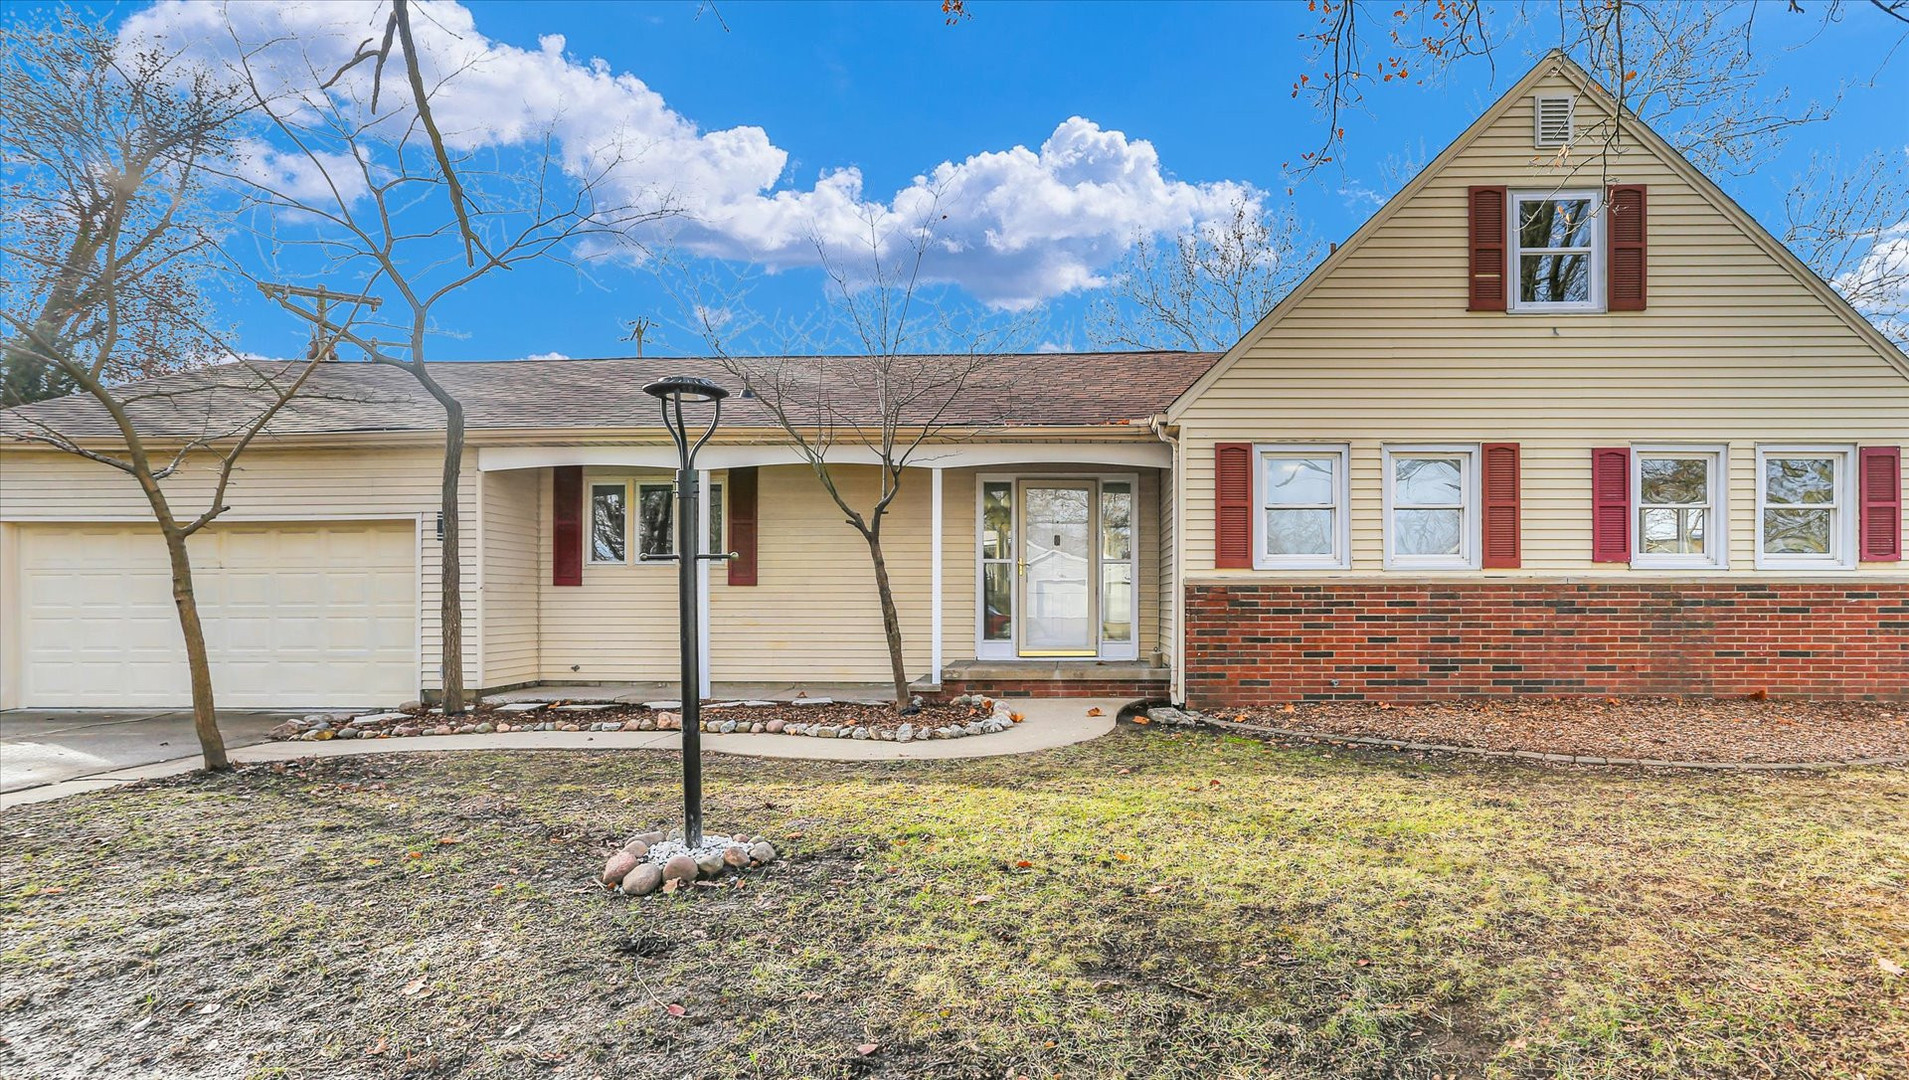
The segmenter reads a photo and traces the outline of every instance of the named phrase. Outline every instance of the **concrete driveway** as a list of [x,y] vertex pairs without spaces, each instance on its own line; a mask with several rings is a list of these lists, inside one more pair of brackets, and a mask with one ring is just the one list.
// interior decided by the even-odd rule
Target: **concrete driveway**
[[[200,747],[193,732],[191,711],[150,711],[28,710],[0,711],[0,793],[13,792],[94,774],[197,755]],[[285,718],[302,712],[220,712],[218,721],[228,749],[265,742],[267,730]]]

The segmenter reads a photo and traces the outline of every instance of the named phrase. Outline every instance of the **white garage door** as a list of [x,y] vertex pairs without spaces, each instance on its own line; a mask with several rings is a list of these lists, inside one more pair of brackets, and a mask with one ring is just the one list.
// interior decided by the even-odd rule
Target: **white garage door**
[[[416,697],[417,604],[414,523],[331,523],[213,526],[189,541],[197,597],[210,653],[215,699],[221,708],[384,707]],[[153,526],[25,526],[20,529],[21,704],[49,708],[134,708],[190,706],[190,688],[164,545]]]

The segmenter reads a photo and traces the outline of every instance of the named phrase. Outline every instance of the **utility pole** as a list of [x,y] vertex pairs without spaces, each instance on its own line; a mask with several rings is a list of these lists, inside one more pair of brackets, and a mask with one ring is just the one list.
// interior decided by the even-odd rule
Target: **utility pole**
[[[377,311],[383,300],[374,296],[336,292],[323,287],[309,287],[270,283],[259,283],[258,288],[265,295],[313,323],[311,342],[308,346],[307,359],[336,360],[336,333],[330,333],[329,310],[332,302],[340,302]],[[315,310],[309,310],[290,301],[294,298],[315,300]]]

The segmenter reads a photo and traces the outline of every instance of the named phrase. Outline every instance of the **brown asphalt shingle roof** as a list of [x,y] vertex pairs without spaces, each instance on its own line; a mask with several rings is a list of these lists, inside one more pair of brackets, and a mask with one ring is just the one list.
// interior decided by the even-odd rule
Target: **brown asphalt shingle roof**
[[[1140,421],[1162,411],[1218,359],[1219,353],[1159,352],[1023,354],[992,358],[972,378],[938,422],[963,426],[1077,426]],[[687,374],[710,378],[735,391],[740,381],[713,360],[692,358],[613,358],[609,359],[439,362],[428,370],[464,406],[469,430],[661,427],[658,405],[641,387],[664,375]],[[267,428],[272,435],[442,430],[443,410],[405,370],[360,362],[328,362],[317,367],[303,390]],[[245,424],[266,401],[259,373],[289,380],[299,365],[275,362],[255,365],[222,365],[145,380],[122,388],[135,422],[148,437],[189,437],[221,434]],[[868,356],[750,358],[752,370],[778,372],[796,390],[783,398],[809,405],[823,399],[842,422],[874,423]],[[36,403],[0,413],[0,434],[18,434],[39,421],[74,439],[118,434],[109,417],[92,399],[77,396]],[[908,380],[932,383],[972,362],[966,357],[924,356],[899,358]],[[723,427],[768,428],[775,422],[761,402],[737,396],[724,403]],[[904,418],[920,424],[948,394],[937,389]]]

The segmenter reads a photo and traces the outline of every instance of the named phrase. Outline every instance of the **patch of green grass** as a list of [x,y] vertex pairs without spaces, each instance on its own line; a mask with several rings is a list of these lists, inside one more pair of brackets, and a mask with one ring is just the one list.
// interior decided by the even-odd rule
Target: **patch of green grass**
[[1577,771],[1285,749],[1234,737],[1127,732],[1083,746],[1010,760],[860,765],[709,758],[711,831],[742,828],[774,839],[787,860],[732,887],[632,902],[591,884],[601,858],[621,836],[673,820],[680,763],[662,754],[476,753],[349,759],[104,793],[8,813],[0,835],[0,1069],[61,1077],[139,1061],[170,1075],[555,1076],[1266,1077],[1898,1077],[1909,1058],[1909,980],[1883,968],[1909,962],[1909,771],[1876,770],[1805,776]]

